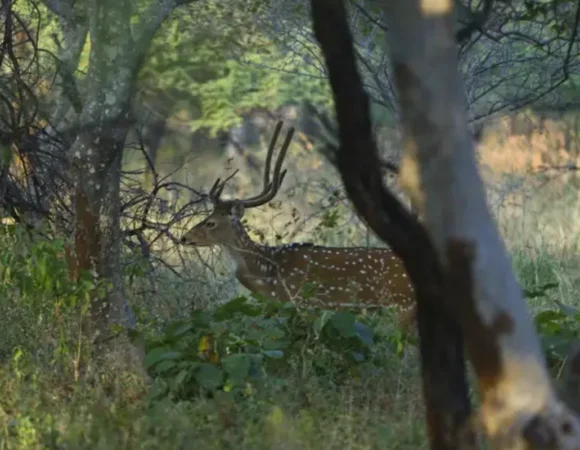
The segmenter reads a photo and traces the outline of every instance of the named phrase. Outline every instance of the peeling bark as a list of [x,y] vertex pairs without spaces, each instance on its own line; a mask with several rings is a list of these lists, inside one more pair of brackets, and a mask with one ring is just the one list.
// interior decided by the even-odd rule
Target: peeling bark
[[467,122],[467,112],[462,83],[457,68],[457,51],[453,33],[453,5],[451,0],[406,0],[402,1],[382,1],[389,27],[388,40],[401,109],[405,158],[401,172],[403,184],[419,209],[441,260],[449,268],[470,264],[473,284],[473,300],[445,297],[447,305],[461,324],[470,356],[475,368],[483,401],[481,415],[484,427],[495,448],[580,448],[580,421],[556,396],[546,369],[539,342],[504,246],[487,206],[484,187],[479,174]]

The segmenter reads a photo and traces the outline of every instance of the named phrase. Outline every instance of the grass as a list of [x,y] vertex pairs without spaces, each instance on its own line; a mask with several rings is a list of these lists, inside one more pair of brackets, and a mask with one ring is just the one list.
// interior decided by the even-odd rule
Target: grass
[[[418,448],[423,439],[419,397],[402,410],[394,410],[396,399],[385,393],[384,386],[348,386],[337,392],[327,392],[312,380],[293,393],[277,393],[275,400],[259,397],[241,404],[225,399],[199,399],[195,401],[174,403],[167,400],[151,404],[146,401],[129,399],[126,386],[116,401],[109,401],[98,388],[88,389],[80,385],[68,395],[58,391],[46,380],[35,385],[22,386],[21,381],[5,381],[12,374],[2,373],[2,387],[5,393],[18,392],[14,398],[9,420],[4,420],[2,448],[33,449],[37,448],[106,449],[200,448],[204,449],[231,448],[245,449],[298,448],[304,449],[335,448],[365,449],[372,448]],[[358,393],[362,387],[366,393],[361,397]],[[377,396],[368,394],[381,393]]]
[[[425,433],[416,348],[407,347],[400,356],[387,347],[377,349],[384,356],[380,367],[339,383],[330,383],[333,361],[329,358],[323,371],[312,369],[317,352],[305,354],[303,360],[292,363],[282,377],[273,378],[241,400],[221,391],[212,397],[201,395],[189,400],[153,399],[149,390],[137,376],[104,366],[97,377],[75,381],[70,370],[74,356],[70,345],[78,331],[71,316],[65,320],[55,319],[53,306],[64,294],[48,289],[37,267],[29,265],[30,255],[46,254],[47,249],[37,248],[22,236],[0,236],[0,263],[13,269],[11,281],[7,285],[0,265],[0,316],[3,320],[0,338],[0,449],[241,449],[425,449]],[[497,167],[489,184],[490,202],[521,283],[530,290],[552,282],[558,285],[544,296],[530,301],[531,310],[536,312],[554,305],[556,301],[579,307],[580,275],[580,192],[572,183],[526,176],[514,169],[509,175],[498,175]],[[170,276],[160,278],[156,293],[145,294],[139,282],[129,287],[130,299],[142,324],[148,324],[150,334],[158,333],[159,325],[179,317],[185,317],[192,308],[207,307],[232,297],[238,288],[228,275],[208,278],[206,270],[193,268],[190,273],[198,274],[183,285]],[[483,154],[483,162],[492,162],[509,149],[501,147],[497,138]],[[345,227],[339,226],[350,246],[356,237],[364,244],[367,237]],[[64,277],[56,255],[48,263],[53,278]],[[82,292],[67,293],[64,309],[82,297]],[[333,244],[337,234],[330,228],[315,236],[318,243],[327,234]],[[387,317],[379,323],[388,331],[394,327]],[[500,141],[512,146],[515,138]],[[23,249],[33,246],[30,254]]]
[[179,449],[184,448],[219,449],[366,449],[383,448],[390,449],[421,448],[424,441],[421,403],[414,352],[410,351],[404,358],[393,360],[391,365],[373,376],[350,381],[339,387],[333,386],[325,379],[296,366],[287,375],[283,383],[270,383],[243,401],[236,401],[224,392],[210,399],[202,396],[191,401],[172,402],[168,399],[151,401],[144,386],[128,375],[105,372],[98,381],[75,383],[65,377],[60,377],[24,359],[5,362],[0,369],[0,449]]
[[[58,253],[59,243],[50,248],[37,241],[30,241],[25,233],[0,233],[0,248],[9,249],[2,253],[4,269],[0,271],[0,316],[5,318],[1,332],[0,349],[0,449],[179,449],[183,448],[220,449],[327,449],[420,448],[425,442],[416,350],[410,346],[398,357],[388,345],[376,351],[385,356],[379,367],[338,383],[333,382],[335,369],[332,355],[306,351],[300,360],[292,360],[283,376],[273,377],[242,399],[220,391],[210,398],[202,394],[188,400],[152,399],[151,392],[138,377],[112,367],[102,367],[93,376],[75,381],[71,368],[74,362],[76,337],[79,331],[75,319],[84,291],[66,287],[66,269]],[[207,307],[234,294],[228,287],[198,287],[193,296],[190,286],[179,286],[168,275],[161,277],[157,307],[142,295],[139,283],[133,284],[131,300],[148,332],[153,335],[159,332],[159,326],[178,316],[187,317],[189,307]],[[379,319],[379,327],[387,334],[393,331],[393,322],[386,316]]]

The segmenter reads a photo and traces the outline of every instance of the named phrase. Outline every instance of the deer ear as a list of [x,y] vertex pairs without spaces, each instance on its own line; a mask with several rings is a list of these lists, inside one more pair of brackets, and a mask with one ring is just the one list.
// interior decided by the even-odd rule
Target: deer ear
[[239,202],[235,202],[232,207],[231,212],[232,215],[238,218],[240,218],[244,215],[245,209],[243,203]]

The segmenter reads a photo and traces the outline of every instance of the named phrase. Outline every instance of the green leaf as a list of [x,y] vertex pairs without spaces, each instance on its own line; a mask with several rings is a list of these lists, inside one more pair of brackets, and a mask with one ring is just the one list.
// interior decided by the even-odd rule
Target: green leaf
[[193,312],[191,316],[191,319],[194,325],[198,328],[207,328],[211,323],[213,319],[211,313],[205,310],[200,309]]
[[181,323],[177,323],[171,326],[167,331],[167,335],[174,337],[179,337],[191,330],[193,328],[193,324],[190,322],[183,322]]
[[145,358],[145,365],[147,369],[155,365],[164,360],[177,359],[181,357],[181,352],[173,351],[166,347],[157,347],[148,352]]
[[262,347],[265,350],[280,350],[288,348],[291,344],[291,341],[286,339],[282,339],[278,340],[267,340],[263,342]]
[[236,314],[240,314],[253,317],[260,314],[260,310],[255,305],[251,305],[247,303],[248,297],[240,296],[219,307],[214,314],[214,319],[219,321],[223,320],[230,319],[236,315]]
[[266,335],[268,339],[272,340],[276,340],[284,338],[286,334],[285,330],[282,329],[275,325],[274,326],[270,325],[264,330]]
[[281,350],[263,350],[262,352],[266,357],[274,359],[282,359],[284,356],[284,352]]
[[331,318],[333,316],[333,312],[329,311],[324,311],[315,321],[313,325],[313,327],[314,331],[318,334],[320,334],[322,330]]
[[263,294],[257,292],[255,293],[251,293],[251,297],[260,302],[265,303],[273,303],[271,299],[267,296]]
[[558,287],[558,283],[546,283],[546,284],[539,286],[534,290],[527,289],[523,289],[524,295],[526,298],[530,299],[545,296],[548,290],[553,289]]
[[159,379],[157,379],[153,384],[150,390],[148,395],[149,395],[151,399],[161,399],[165,397],[166,397],[168,389],[168,384]]
[[221,322],[215,321],[210,323],[209,328],[214,335],[219,335],[227,332],[229,328],[229,323],[227,322]]
[[208,363],[201,363],[197,369],[195,377],[197,382],[200,386],[211,390],[216,389],[223,384],[223,374],[221,370],[214,366]]
[[183,384],[189,377],[191,368],[185,368],[187,369],[182,369],[173,380],[173,385],[174,389],[180,388]]
[[237,380],[244,380],[249,375],[250,367],[250,360],[249,355],[241,353],[237,354],[231,355],[222,360],[222,365],[224,370],[230,378]]
[[354,314],[348,312],[340,311],[335,313],[330,320],[330,323],[333,327],[341,336],[346,338],[351,337],[356,335],[354,324],[355,324],[355,318]]
[[173,360],[164,360],[155,366],[156,373],[162,373],[167,371],[175,367],[176,365],[175,361]]
[[157,347],[148,352],[144,359],[144,363],[147,369],[156,364],[162,360],[163,360],[163,355],[169,350],[165,347]]
[[314,298],[316,294],[318,289],[316,285],[312,283],[306,283],[303,285],[302,292],[302,297],[307,300],[308,299]]
[[374,342],[373,337],[373,333],[371,329],[365,325],[357,321],[354,325],[354,329],[356,334],[364,345],[368,347],[372,346]]
[[555,310],[545,310],[540,312],[535,316],[534,320],[537,326],[541,326],[550,323],[548,322],[560,321],[566,318],[565,314],[561,311]]

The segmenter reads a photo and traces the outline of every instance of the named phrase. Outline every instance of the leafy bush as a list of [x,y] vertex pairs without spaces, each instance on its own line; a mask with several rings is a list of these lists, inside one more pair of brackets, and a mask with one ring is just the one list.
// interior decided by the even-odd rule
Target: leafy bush
[[[571,343],[580,337],[580,309],[556,300],[550,303],[552,306],[542,309],[534,314],[534,321],[549,368],[553,371],[555,376],[558,377],[566,361],[568,351]],[[548,291],[558,287],[558,283],[551,282],[536,286],[532,289],[528,288],[523,289],[526,299],[536,299],[542,297],[547,297]]]
[[[384,333],[376,332],[384,315],[368,315],[358,316],[348,311],[331,311],[313,308],[307,310],[297,309],[295,305],[258,297],[252,298],[241,296],[215,308],[194,311],[189,319],[171,323],[162,334],[148,338],[146,366],[156,380],[152,398],[171,397],[175,399],[188,399],[201,394],[212,396],[218,390],[238,396],[248,396],[267,381],[283,384],[286,373],[306,363],[314,375],[328,380],[330,385],[336,386],[369,370],[376,371],[391,358],[402,356],[408,344],[416,344],[415,338],[397,329]],[[559,303],[557,308],[544,310],[535,315],[535,321],[550,367],[559,368],[564,361],[567,348],[571,340],[580,336],[580,311]],[[527,298],[543,297],[558,284],[549,283],[523,290]]]
[[194,312],[189,320],[172,323],[160,337],[149,340],[145,362],[148,369],[157,379],[153,397],[169,395],[175,398],[188,398],[200,393],[211,394],[217,390],[231,392],[235,395],[247,395],[268,379],[280,382],[291,366],[308,363],[315,374],[326,377],[331,384],[339,384],[347,378],[355,376],[363,370],[374,368],[377,356],[373,350],[379,341],[394,348],[392,354],[404,348],[402,335],[382,336],[372,331],[371,318],[357,318],[352,312],[313,309],[305,310],[297,309],[295,305],[262,298],[251,299],[240,296],[212,310],[199,310]]
[[21,351],[28,355],[43,358],[45,362],[53,363],[57,360],[66,359],[78,351],[78,342],[81,320],[87,309],[91,295],[103,295],[105,286],[96,284],[90,274],[83,274],[78,282],[74,282],[69,279],[68,267],[64,255],[64,242],[59,239],[48,239],[38,236],[30,236],[21,226],[0,228],[0,316],[3,320],[2,335],[0,342],[0,361],[11,358],[14,353]]

